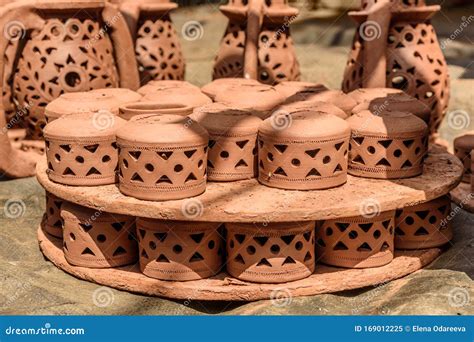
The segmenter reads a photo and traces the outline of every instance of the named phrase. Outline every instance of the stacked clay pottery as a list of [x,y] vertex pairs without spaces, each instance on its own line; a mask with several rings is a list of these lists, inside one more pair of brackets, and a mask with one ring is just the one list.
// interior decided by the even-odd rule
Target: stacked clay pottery
[[465,134],[454,139],[454,152],[456,156],[460,159],[464,167],[464,171],[463,175],[462,182],[469,183],[471,182],[472,173],[471,162],[471,152],[474,148],[474,132],[469,132]]
[[206,185],[206,166],[208,143],[208,135],[205,129],[185,116],[169,115],[144,115],[133,118],[117,132],[117,142],[120,149],[119,164],[119,188],[122,193],[139,199],[160,201],[165,200],[180,199],[199,195],[205,191]]
[[201,116],[196,120],[209,132],[209,147],[207,164],[208,180],[213,181],[232,181],[255,178],[257,169],[257,138],[259,125],[261,124],[262,120],[248,112],[237,110],[229,109],[216,113],[206,113],[201,111]]
[[202,279],[210,277],[220,272],[223,266],[223,239],[218,229],[221,224],[209,222],[197,222],[167,221],[137,218],[137,233],[139,238],[140,258],[140,269],[148,277],[164,280],[183,281]]
[[46,142],[46,153],[48,165],[48,176],[51,181],[66,185],[94,186],[116,183],[116,172],[118,160],[118,154],[115,135],[118,128],[123,125],[125,121],[109,113],[98,112],[93,114],[89,113],[73,114],[62,117],[50,123],[45,127],[44,134]]
[[421,101],[431,109],[430,131],[434,134],[437,130],[446,112],[449,99],[449,79],[446,61],[440,48],[435,31],[429,19],[440,9],[440,5],[426,6],[425,1],[383,0],[378,1],[370,0],[362,0],[362,10],[348,14],[359,24],[354,40],[344,75],[342,89],[347,92],[360,88],[390,87],[399,89]]
[[135,218],[127,216],[115,214],[111,214],[104,212],[79,206],[71,203],[65,203],[61,210],[61,216],[64,221],[63,244],[64,255],[67,261],[72,265],[92,268],[102,268],[117,267],[135,263],[138,258],[138,248],[135,233]]
[[216,79],[201,88],[201,91],[214,101],[218,93],[225,92],[229,88],[235,87],[239,87],[245,85],[260,85],[261,83],[253,79],[239,78],[219,78],[221,79]]
[[44,215],[42,226],[43,230],[52,236],[62,239],[63,235],[63,227],[62,220],[60,214],[61,208],[64,202],[63,200],[52,194],[46,191],[46,211]]
[[[83,91],[101,88],[121,87],[135,89],[139,86],[138,72],[133,51],[133,43],[128,31],[126,23],[116,8],[104,0],[91,1],[81,0],[73,0],[66,3],[50,0],[40,0],[38,1],[19,1],[3,8],[1,19],[5,26],[0,28],[4,33],[9,22],[20,20],[25,32],[20,38],[13,63],[7,63],[6,67],[12,67],[15,71],[2,69],[1,80],[5,81],[4,76],[10,75],[10,80],[3,88],[10,88],[17,110],[24,110],[28,136],[36,139],[42,137],[42,129],[45,124],[44,110],[47,104],[64,93]],[[4,56],[12,38],[4,34],[1,38],[0,54]],[[121,51],[120,58],[115,59],[113,51]],[[113,24],[113,30],[106,29]]]
[[260,283],[282,283],[306,278],[314,272],[315,264],[315,256],[314,251],[315,245],[314,230],[315,222],[267,223],[230,223],[226,224],[227,232],[227,270],[230,275],[241,280]]
[[347,161],[350,133],[349,125],[344,120],[333,115],[322,114],[308,115],[283,115],[283,117],[273,116],[265,120],[260,127],[258,145],[259,173],[258,180],[265,185],[278,188],[300,190],[312,190],[330,188],[344,184],[347,179]]
[[316,114],[329,114],[334,115],[344,120],[348,118],[348,115],[341,109],[335,105],[330,103],[317,101],[303,101],[299,102],[287,102],[275,108],[273,112],[273,115],[280,113],[282,114],[287,113],[291,115],[300,115],[304,112],[311,115]]
[[391,262],[394,256],[394,241],[395,211],[389,211],[380,213],[372,217],[372,215],[366,217],[362,216],[328,220],[319,223],[316,229],[316,245],[317,261],[333,266],[352,268],[360,268],[377,267],[385,265]]
[[300,74],[299,67],[289,29],[289,25],[296,17],[298,10],[288,6],[286,2],[282,0],[267,1],[259,0],[231,0],[228,4],[220,7],[221,12],[230,19],[215,60],[213,78],[240,77],[255,79],[263,83],[272,84],[284,81],[299,80]]
[[395,222],[395,247],[398,249],[419,249],[439,247],[447,243],[452,239],[453,235],[452,227],[450,218],[451,210],[451,201],[449,196],[444,196],[434,200],[413,206],[406,207],[397,212]]
[[153,102],[149,101],[147,102],[137,102],[128,104],[120,107],[120,111],[119,115],[122,119],[126,120],[130,120],[134,117],[142,115],[174,115],[187,116],[193,113],[193,108],[189,106],[181,104],[175,103]]
[[328,90],[324,85],[315,83],[298,81],[283,81],[275,86],[278,92],[279,92],[286,98],[290,97],[295,94],[299,92],[304,91],[308,89],[315,89]]
[[177,4],[167,0],[120,0],[120,9],[126,18],[131,32],[135,39],[135,50],[142,84],[145,84],[154,79],[163,80],[180,80],[184,79],[185,69],[185,63],[183,57],[179,40],[171,19],[170,14],[171,10],[177,8]]
[[423,160],[427,153],[428,141],[428,129],[426,123],[412,114],[401,112],[383,112],[375,114],[369,111],[361,111],[347,119],[352,131],[349,156],[349,174],[362,177],[387,179],[415,177],[423,173]]

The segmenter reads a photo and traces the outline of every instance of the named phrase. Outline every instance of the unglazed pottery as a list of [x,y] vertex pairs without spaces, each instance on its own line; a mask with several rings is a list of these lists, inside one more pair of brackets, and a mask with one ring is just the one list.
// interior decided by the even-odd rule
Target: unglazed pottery
[[146,95],[150,93],[153,93],[168,90],[181,91],[179,90],[188,91],[200,91],[200,88],[186,81],[176,80],[155,80],[149,82],[145,85],[140,88],[136,91],[142,95]]
[[423,161],[427,153],[428,141],[428,128],[425,122],[412,114],[401,112],[383,112],[375,114],[369,111],[361,111],[347,119],[352,131],[350,143],[349,162],[349,174],[360,177],[389,179],[414,177],[423,173]]
[[451,201],[448,196],[444,196],[437,199],[413,206],[403,208],[403,210],[397,211],[395,221],[395,249],[421,249],[439,247],[447,243],[452,239],[453,235],[451,220]]
[[287,113],[290,115],[296,115],[294,114],[302,115],[304,111],[307,115],[322,114],[329,114],[334,115],[344,120],[348,118],[348,115],[341,109],[335,105],[330,103],[318,101],[314,101],[308,100],[309,101],[293,102],[288,101],[281,105],[277,107],[273,110],[273,115],[278,114],[278,113],[283,114]]
[[131,32],[135,39],[135,51],[140,72],[140,79],[142,84],[145,84],[151,80],[157,79],[162,80],[180,80],[184,79],[185,69],[185,63],[183,57],[179,40],[170,16],[170,12],[177,7],[177,4],[167,0],[120,0],[120,9],[126,18]]
[[272,84],[285,81],[299,80],[300,73],[289,28],[290,23],[297,17],[298,10],[289,6],[282,0],[267,1],[259,0],[230,0],[228,4],[220,7],[221,12],[229,18],[229,22],[214,63],[213,78],[240,77],[255,79],[263,83]]
[[387,87],[400,89],[423,102],[431,109],[430,129],[432,134],[436,132],[446,112],[449,100],[449,79],[446,61],[440,48],[435,31],[429,19],[440,10],[440,6],[426,6],[424,0],[416,1],[390,0],[362,0],[362,9],[357,12],[350,12],[350,16],[358,22],[359,26],[355,36],[352,48],[346,68],[342,88],[347,92],[359,88]]
[[287,98],[301,91],[304,91],[308,89],[313,90],[315,89],[328,90],[325,85],[315,83],[298,81],[284,81],[274,86],[275,87],[279,93],[280,92],[285,98]]
[[197,196],[205,191],[206,183],[206,166],[208,143],[208,133],[200,125],[186,117],[173,115],[143,115],[132,119],[117,132],[117,142],[120,149],[119,176],[119,190],[126,195],[146,200],[169,200]]
[[324,263],[333,266],[352,268],[360,268],[377,267],[385,265],[391,262],[394,256],[394,241],[395,211],[389,211],[380,213],[374,216],[372,215],[344,218],[319,222],[316,228],[316,261]]
[[470,183],[471,181],[472,170],[471,165],[471,160],[470,156],[471,152],[474,148],[474,130],[473,132],[469,132],[465,134],[454,139],[454,152],[456,156],[460,159],[464,166],[464,172],[462,180],[463,182]]
[[217,94],[226,91],[230,87],[238,87],[244,85],[257,85],[262,84],[254,79],[238,78],[219,78],[221,79],[216,79],[201,88],[201,91],[213,100],[215,100]]
[[386,97],[391,94],[400,94],[405,93],[401,90],[392,88],[358,88],[347,94],[352,98],[359,104],[369,102],[378,98],[382,98]]
[[73,265],[91,268],[102,268],[117,267],[135,263],[138,258],[138,251],[137,240],[135,234],[135,218],[116,214],[112,214],[83,207],[70,203],[65,203],[61,210],[61,216],[64,222],[63,243],[64,256],[68,262]]
[[128,104],[120,107],[120,111],[119,116],[123,119],[128,121],[137,116],[144,115],[174,115],[187,116],[193,113],[193,108],[189,106],[180,104],[174,102],[170,103],[166,103],[161,101],[159,102],[144,101],[142,102],[137,102]]
[[282,115],[276,114],[263,122],[259,129],[258,147],[259,145],[258,156],[259,161],[258,178],[259,182],[268,186],[286,189],[303,190],[310,190],[330,188],[344,184],[347,179],[347,158],[350,134],[349,125],[342,119],[332,115],[323,114],[315,115]]
[[224,254],[222,233],[218,230],[220,223],[203,222],[169,221],[137,218],[137,233],[139,238],[140,258],[140,270],[149,277],[163,280],[184,281],[201,279],[210,277],[220,272],[223,267]]
[[314,249],[315,245],[314,232],[315,221],[307,222],[269,223],[227,223],[227,272],[232,276],[245,281],[264,283],[282,283],[305,278],[311,275],[315,268],[315,260]]
[[307,88],[298,92],[286,99],[285,104],[295,103],[299,103],[309,101],[313,102],[316,101],[320,102],[324,102],[336,105],[341,109],[350,117],[352,110],[357,104],[353,98],[339,90],[328,90],[319,86],[315,87]]
[[46,211],[43,218],[42,227],[47,233],[57,238],[63,239],[63,225],[62,220],[60,214],[61,208],[64,202],[63,200],[52,194],[46,191]]
[[[103,0],[92,1],[80,0],[65,2],[49,0],[21,1],[2,7],[0,14],[2,32],[6,32],[7,26],[11,21],[19,21],[21,25],[28,33],[21,36],[13,64],[6,63],[5,67],[15,67],[14,71],[2,69],[0,80],[4,80],[4,75],[10,75],[9,85],[17,110],[24,110],[28,137],[37,138],[42,137],[42,129],[45,124],[44,110],[47,104],[64,93],[121,86],[125,88],[136,89],[139,85],[132,40],[123,17],[114,6]],[[0,49],[3,57],[14,39],[3,34]],[[120,59],[113,54],[120,51]]]
[[48,124],[43,131],[46,142],[46,153],[48,164],[48,175],[51,180],[58,183],[67,185],[88,186],[111,184],[116,183],[116,173],[118,158],[118,154],[115,134],[118,128],[126,122],[109,112],[100,112],[94,113],[73,114],[62,117]]

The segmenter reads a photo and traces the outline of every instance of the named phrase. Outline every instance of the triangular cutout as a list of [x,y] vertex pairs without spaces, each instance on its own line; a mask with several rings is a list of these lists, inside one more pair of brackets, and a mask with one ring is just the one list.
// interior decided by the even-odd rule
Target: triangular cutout
[[97,175],[101,175],[100,171],[99,171],[94,167],[93,167],[87,172],[86,176]]
[[160,254],[158,258],[156,260],[157,262],[166,263],[170,263],[169,259],[163,254]]
[[314,168],[313,168],[307,173],[306,178],[311,177],[319,177],[322,175]]
[[387,242],[384,242],[382,245],[380,250],[383,251],[384,251],[390,248],[390,247]]
[[262,258],[258,263],[256,266],[265,266],[272,267],[272,266],[268,260],[266,258]]
[[236,144],[240,147],[238,148],[244,149],[245,145],[249,142],[249,140],[245,140],[243,141],[237,141]]
[[64,170],[63,175],[70,175],[75,176],[76,174],[68,167]]
[[207,163],[208,168],[216,168],[214,166],[208,158]]
[[165,183],[169,184],[173,184],[171,180],[170,180],[168,176],[164,175],[160,177],[156,182],[156,184]]
[[365,164],[365,163],[363,159],[360,155],[358,155],[352,159],[351,163],[356,164],[366,165]]
[[204,233],[197,233],[195,234],[190,234],[191,239],[195,242],[198,243],[200,243],[202,240],[204,236]]
[[195,262],[201,261],[205,259],[203,257],[200,253],[196,252],[191,256],[191,258],[189,260],[190,263]]
[[404,236],[405,235],[404,231],[397,227],[395,230],[395,234],[400,236]]
[[415,233],[414,235],[416,236],[420,236],[429,235],[429,233],[424,227],[420,227]]
[[161,151],[156,153],[164,160],[168,160],[173,153],[172,151]]
[[114,251],[113,255],[114,257],[117,256],[122,255],[127,253],[125,249],[121,246],[120,246]]
[[310,231],[305,233],[304,232],[303,236],[306,241],[309,242],[310,238],[311,238],[311,234],[312,232]]
[[197,180],[196,175],[195,177],[194,173],[190,173],[187,178],[186,177],[185,183],[192,181]]
[[242,244],[243,243],[245,239],[245,235],[243,234],[235,234],[235,236],[236,240],[240,243],[238,244]]
[[164,242],[167,237],[168,233],[164,232],[156,232],[158,233],[153,233],[156,239],[160,242]]
[[59,145],[59,147],[63,150],[67,152],[70,152],[71,150],[71,145],[63,144],[65,145]]
[[343,142],[335,144],[335,147],[337,151],[339,151],[343,145],[345,143]]
[[357,143],[356,144],[360,146],[360,144],[361,146],[364,140],[364,137],[353,137],[352,140],[353,140]]
[[337,222],[336,224],[337,228],[341,231],[339,232],[344,232],[350,225],[349,223],[345,223]]
[[361,244],[358,248],[357,250],[360,252],[367,252],[372,251],[372,249],[369,244],[365,242],[366,243]]
[[197,150],[195,149],[193,150],[185,151],[184,153],[189,160],[194,154],[195,154]]
[[286,243],[284,244],[290,245],[290,243],[294,240],[295,236],[296,235],[287,235],[285,236],[281,236],[281,240],[282,240]]
[[209,148],[212,149],[216,143],[216,141],[214,140],[209,140],[208,145]]
[[139,233],[142,239],[145,237],[146,233],[146,231],[142,229],[139,229]]
[[145,249],[143,249],[141,253],[141,257],[148,259],[149,257]]
[[386,166],[390,167],[391,165],[389,161],[385,158],[383,158],[379,160],[376,164],[376,166]]
[[79,223],[79,226],[82,228],[84,232],[88,233],[93,227],[91,224],[87,223]]
[[254,241],[256,241],[260,246],[264,246],[265,245],[269,238],[267,237],[253,237]]
[[123,228],[125,226],[125,222],[115,222],[110,225],[114,228],[114,229],[116,232],[120,232]]
[[87,247],[88,248],[85,248],[81,254],[82,255],[90,255],[95,256],[95,255],[91,249]]
[[139,182],[143,182],[143,180],[139,174],[138,173],[134,173],[131,178],[131,181]]
[[312,256],[310,252],[307,252],[304,258],[304,262],[306,262],[310,260],[311,260]]
[[240,255],[242,254],[238,254],[234,259],[234,261],[241,264],[245,264],[245,262],[242,256]]
[[379,144],[386,148],[387,148],[392,144],[393,140],[381,140],[377,142],[379,143]]
[[413,166],[411,162],[408,160],[406,160],[403,164],[401,168],[403,169],[404,168],[408,168]]
[[248,167],[248,165],[243,159],[239,159],[241,160],[235,165],[235,168],[239,168]]
[[274,171],[274,174],[281,175],[287,177],[287,175],[283,168],[279,167]]
[[429,214],[430,212],[429,210],[426,210],[422,211],[417,211],[415,212],[417,216],[421,218],[421,219],[425,219]]
[[365,232],[367,233],[373,226],[373,223],[361,223],[359,224],[358,224],[361,229]]
[[292,257],[288,256],[289,257],[286,257],[282,264],[282,266],[286,264],[296,264],[296,262]]
[[384,220],[386,221],[382,221],[382,224],[386,230],[387,229],[390,227],[391,220]]
[[141,151],[130,151],[128,152],[131,157],[136,161],[140,158],[141,154]]
[[99,144],[94,144],[92,145],[87,145],[83,147],[83,148],[92,153],[95,153],[97,150],[99,146]]
[[404,140],[403,143],[407,148],[411,147],[413,145],[414,141],[414,139],[410,139],[412,140]]
[[283,154],[286,150],[288,146],[286,145],[281,144],[277,144],[273,146],[279,151],[279,152]]
[[304,152],[312,158],[315,158],[318,153],[321,150],[319,149],[314,149],[312,150],[307,150]]
[[333,249],[336,250],[348,250],[348,247],[341,241],[339,241],[334,247]]
[[339,164],[338,164],[334,170],[333,172],[335,173],[336,172],[342,172],[343,170],[342,166]]

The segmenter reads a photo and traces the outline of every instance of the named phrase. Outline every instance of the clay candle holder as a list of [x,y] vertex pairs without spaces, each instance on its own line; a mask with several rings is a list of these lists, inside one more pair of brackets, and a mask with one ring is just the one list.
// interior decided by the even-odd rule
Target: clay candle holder
[[265,185],[284,189],[309,190],[330,188],[344,184],[347,179],[347,154],[349,145],[350,131],[349,126],[344,120],[332,115],[321,114],[312,116],[304,115],[277,115],[265,120],[260,127],[258,145],[259,172],[258,181]]
[[65,203],[61,210],[61,216],[64,221],[63,246],[64,255],[67,261],[72,265],[90,268],[102,268],[117,267],[135,263],[138,258],[138,247],[135,232],[135,218],[116,214],[111,214],[104,212],[79,206],[71,203]]
[[228,109],[219,113],[206,113],[202,111],[198,121],[209,133],[209,146],[207,166],[208,176],[208,180],[213,181],[231,181],[254,178],[257,170],[257,146],[256,144],[259,126],[262,120],[248,112],[237,110]]
[[369,111],[361,111],[347,119],[352,131],[349,156],[349,174],[362,177],[387,179],[415,177],[423,173],[423,160],[427,153],[428,135],[428,129],[426,123],[412,114],[401,112],[382,112],[377,115]]
[[315,264],[314,249],[315,245],[314,232],[315,221],[305,222],[273,223],[264,224],[260,223],[227,223],[227,272],[235,278],[246,281],[262,283],[283,283],[306,278],[314,272]]
[[208,135],[204,128],[187,117],[170,115],[143,115],[132,119],[117,132],[117,142],[120,148],[119,165],[119,190],[126,195],[146,200],[165,200],[180,199],[199,195],[205,191],[206,183],[206,167],[208,143]]
[[125,121],[107,112],[75,114],[62,117],[50,123],[45,127],[44,134],[46,142],[46,153],[48,164],[48,177],[53,181],[61,184],[83,186],[92,186],[116,183],[116,173],[118,158],[118,154],[115,135],[116,131]]
[[220,272],[223,266],[223,239],[218,229],[220,223],[200,222],[169,221],[137,218],[137,233],[139,238],[140,254],[140,270],[149,277],[163,280],[178,281],[187,281],[208,278]]
[[212,103],[212,100],[207,96],[197,87],[187,82],[181,81],[153,81],[138,90],[139,93],[143,95],[143,101],[171,103],[186,105],[194,108]]
[[371,218],[362,216],[323,221],[318,223],[316,229],[316,260],[332,266],[351,268],[362,268],[377,267],[385,265],[391,262],[394,256],[394,241],[395,211],[389,211],[378,214]]
[[46,210],[42,224],[43,229],[49,234],[55,237],[62,239],[63,237],[63,225],[62,220],[60,214],[61,208],[64,202],[63,200],[52,194],[46,191]]
[[403,210],[397,211],[395,222],[395,248],[400,249],[421,249],[439,247],[449,242],[453,236],[452,226],[449,217],[451,213],[451,200],[447,195],[434,200],[413,206],[403,208]]
[[123,119],[128,121],[137,116],[144,115],[172,115],[187,116],[193,113],[193,108],[185,105],[175,103],[153,102],[149,101],[147,102],[137,102],[128,104],[120,107],[120,111],[119,116]]
[[286,99],[285,104],[289,104],[309,101],[313,102],[315,101],[329,103],[335,105],[341,109],[349,116],[351,115],[353,109],[357,104],[353,98],[346,94],[338,90],[328,90],[318,86],[314,88],[307,88],[298,92]]
[[472,169],[471,166],[471,160],[470,156],[471,152],[474,148],[474,132],[469,132],[465,134],[454,139],[454,152],[456,156],[460,159],[464,166],[464,171],[463,175],[462,182],[469,183],[471,182]]
[[286,98],[290,97],[296,93],[310,89],[328,90],[328,88],[321,84],[313,83],[309,82],[295,81],[284,81],[274,86],[276,87],[274,88],[279,92]]
[[230,87],[238,87],[244,85],[260,85],[261,83],[253,79],[239,78],[222,78],[211,81],[212,82],[202,87],[200,90],[214,101],[218,93],[225,92]]

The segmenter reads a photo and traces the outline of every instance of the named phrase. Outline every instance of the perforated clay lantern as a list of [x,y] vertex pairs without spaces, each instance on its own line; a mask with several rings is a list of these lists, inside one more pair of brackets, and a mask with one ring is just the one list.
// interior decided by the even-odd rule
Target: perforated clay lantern
[[251,78],[267,84],[273,84],[283,81],[299,80],[300,75],[299,66],[295,53],[293,42],[289,28],[290,24],[297,16],[298,10],[289,6],[285,0],[231,0],[228,4],[220,7],[221,12],[230,19],[215,60],[213,78],[240,77]]
[[92,1],[80,0],[66,1],[41,0],[39,1],[19,1],[1,8],[2,32],[7,32],[9,23],[17,20],[25,30],[12,37],[7,34],[0,37],[0,52],[2,57],[13,43],[20,39],[13,64],[7,63],[6,67],[15,66],[14,70],[3,70],[0,79],[9,74],[10,78],[4,85],[11,93],[17,110],[22,109],[25,113],[28,135],[34,138],[42,137],[42,129],[45,124],[44,110],[47,104],[64,93],[83,91],[100,88],[119,87],[137,89],[139,85],[135,57],[133,53],[133,44],[125,21],[116,8],[106,1]]
[[471,182],[472,173],[471,162],[471,152],[474,148],[474,131],[472,131],[458,137],[454,141],[454,152],[456,156],[460,159],[463,164],[464,168],[462,182],[469,183]]
[[400,89],[423,102],[431,109],[430,132],[436,133],[445,114],[449,100],[449,78],[446,61],[443,55],[430,19],[441,7],[437,5],[427,6],[424,0],[362,0],[361,10],[357,12],[350,12],[350,16],[359,24],[344,75],[342,89],[346,92],[359,88],[387,87]]

